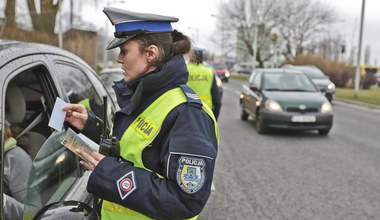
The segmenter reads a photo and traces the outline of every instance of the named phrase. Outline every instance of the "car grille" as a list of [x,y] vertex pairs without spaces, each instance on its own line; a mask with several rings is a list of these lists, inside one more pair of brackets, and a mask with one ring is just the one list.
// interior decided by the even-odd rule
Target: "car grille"
[[318,112],[318,109],[316,108],[311,108],[301,109],[298,107],[289,107],[285,110],[288,112],[298,112],[302,113],[309,112]]

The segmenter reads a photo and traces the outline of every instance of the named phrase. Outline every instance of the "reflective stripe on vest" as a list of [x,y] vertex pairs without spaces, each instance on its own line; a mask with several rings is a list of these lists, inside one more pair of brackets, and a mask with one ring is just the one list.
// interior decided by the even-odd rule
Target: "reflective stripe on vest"
[[189,73],[189,77],[187,85],[194,90],[205,104],[210,108],[212,108],[212,99],[211,90],[214,76],[213,69],[202,64],[197,65],[190,62],[187,66]]
[[[153,141],[160,131],[162,124],[169,112],[179,105],[187,102],[187,98],[179,87],[174,89],[170,90],[162,95],[156,100],[142,113],[132,123],[124,133],[120,141],[120,146],[125,146],[120,148],[120,155],[124,158],[134,163],[134,166],[148,170],[144,165],[142,161],[142,152]],[[149,217],[120,205],[104,200],[103,202],[101,214],[103,219],[113,219],[117,220],[121,219],[142,220],[152,219]],[[202,108],[212,119],[214,123],[216,136],[219,144],[218,127],[215,118],[210,108],[203,104]],[[189,220],[194,220],[199,216],[195,216]],[[157,174],[159,177],[164,178],[158,174]],[[132,147],[124,147],[126,146],[134,146]]]

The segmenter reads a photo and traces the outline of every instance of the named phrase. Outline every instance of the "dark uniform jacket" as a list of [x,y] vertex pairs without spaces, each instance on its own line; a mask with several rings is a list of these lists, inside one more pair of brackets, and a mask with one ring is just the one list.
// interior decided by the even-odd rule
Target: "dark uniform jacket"
[[[120,161],[112,157],[105,157],[97,166],[90,177],[87,188],[89,192],[105,200],[117,203],[153,218],[168,219],[180,219],[189,218],[199,214],[204,207],[211,191],[211,185],[217,152],[217,141],[214,124],[210,117],[201,108],[201,104],[188,102],[179,105],[170,112],[163,123],[160,132],[151,145],[143,150],[142,157],[144,166],[153,172],[143,169],[134,167],[132,163],[126,160]],[[136,118],[140,114],[155,100],[161,95],[167,91],[185,84],[188,79],[188,71],[182,55],[177,55],[156,70],[130,82],[126,83],[122,80],[116,83],[113,87],[117,95],[117,100],[121,110],[115,114],[113,129],[113,135],[120,140],[126,130]],[[202,174],[200,179],[201,183],[195,192],[189,192],[181,183],[178,178],[183,168],[182,159],[192,158],[205,164],[199,169]],[[129,171],[134,171],[137,189],[123,200],[120,195],[116,182]],[[83,130],[84,134],[95,139],[99,139],[100,127],[95,125],[98,119],[89,111],[89,119]],[[160,175],[165,178],[159,178],[156,174]],[[121,148],[134,146],[120,146]]]

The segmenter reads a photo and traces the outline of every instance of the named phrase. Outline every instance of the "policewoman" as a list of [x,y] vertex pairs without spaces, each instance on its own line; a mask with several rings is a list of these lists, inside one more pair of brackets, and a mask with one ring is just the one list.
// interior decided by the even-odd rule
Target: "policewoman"
[[203,102],[212,110],[216,119],[218,119],[219,114],[221,106],[221,100],[219,90],[217,86],[213,68],[207,66],[203,64],[203,49],[199,48],[193,49],[193,53],[190,58],[190,61],[187,66],[189,73],[189,79],[187,85],[195,91]]
[[[117,98],[121,110],[115,114],[112,135],[120,139],[120,158],[105,156],[98,153],[89,154],[79,151],[89,162],[81,161],[84,166],[93,171],[88,182],[87,191],[102,199],[101,219],[196,219],[198,214],[202,211],[210,194],[218,144],[218,130],[215,118],[209,107],[201,101],[194,91],[187,86],[188,72],[183,55],[191,51],[191,44],[189,38],[172,29],[171,22],[177,22],[178,18],[149,14],[144,14],[108,7],[103,10],[115,28],[115,39],[108,45],[107,50],[119,47],[120,51],[117,60],[122,66],[124,78],[113,85]],[[101,132],[101,122],[91,111],[87,111],[83,105],[71,104],[62,109],[67,112],[65,120],[94,140],[98,140]]]

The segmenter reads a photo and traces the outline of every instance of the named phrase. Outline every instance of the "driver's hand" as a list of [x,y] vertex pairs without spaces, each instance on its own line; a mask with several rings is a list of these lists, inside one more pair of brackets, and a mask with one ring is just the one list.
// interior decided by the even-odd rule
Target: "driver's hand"
[[88,115],[87,110],[85,106],[80,104],[69,104],[66,106],[61,110],[66,111],[67,111],[65,119],[65,121],[69,123],[81,131],[84,127],[88,118]]

